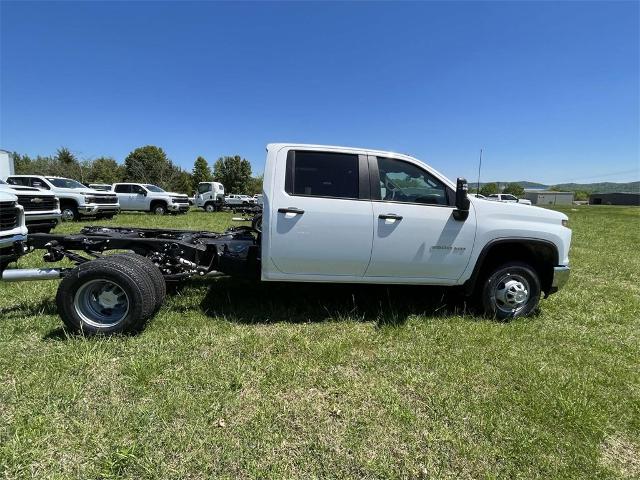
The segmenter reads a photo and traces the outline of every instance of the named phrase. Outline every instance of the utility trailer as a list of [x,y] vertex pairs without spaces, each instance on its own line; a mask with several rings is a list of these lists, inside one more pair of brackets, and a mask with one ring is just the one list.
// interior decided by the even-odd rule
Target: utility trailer
[[203,231],[87,226],[77,235],[29,234],[24,254],[38,249],[44,252],[43,261],[52,263],[67,259],[76,266],[72,268],[5,269],[1,274],[1,280],[10,282],[33,280],[61,279],[56,297],[58,310],[65,325],[75,331],[80,331],[86,334],[132,332],[140,330],[144,324],[159,308],[164,300],[167,282],[177,282],[193,276],[202,276],[215,272],[258,279],[260,274],[259,233],[250,227],[233,227],[221,233]]

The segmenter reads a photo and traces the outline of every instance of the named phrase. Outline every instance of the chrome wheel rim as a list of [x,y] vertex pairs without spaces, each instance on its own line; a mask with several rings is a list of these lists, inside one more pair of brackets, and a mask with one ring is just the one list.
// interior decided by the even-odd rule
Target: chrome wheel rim
[[207,205],[205,208],[206,211],[208,212],[212,212],[214,211],[214,207],[211,205]]
[[531,294],[531,289],[528,280],[521,275],[508,273],[500,278],[496,283],[492,293],[493,300],[497,308],[504,313],[512,314],[516,314],[522,310],[528,304]]
[[74,219],[74,213],[72,209],[68,208],[67,209],[63,209],[61,213],[62,219],[65,221],[70,221]]
[[164,208],[162,207],[156,207],[154,211],[155,214],[158,215],[163,215],[164,213]]
[[77,313],[86,324],[99,328],[110,327],[114,326],[121,322],[126,316],[129,310],[129,299],[125,291],[117,284],[108,280],[98,280],[97,279],[88,282],[81,286],[76,293],[74,299],[74,307]]

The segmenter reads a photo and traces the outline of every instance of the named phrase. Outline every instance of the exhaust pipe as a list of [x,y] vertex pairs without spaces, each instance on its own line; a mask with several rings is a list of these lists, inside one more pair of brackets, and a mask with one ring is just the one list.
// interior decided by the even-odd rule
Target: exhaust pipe
[[3,271],[0,279],[7,282],[30,281],[51,280],[60,279],[63,275],[65,269],[55,268],[43,269],[8,269]]

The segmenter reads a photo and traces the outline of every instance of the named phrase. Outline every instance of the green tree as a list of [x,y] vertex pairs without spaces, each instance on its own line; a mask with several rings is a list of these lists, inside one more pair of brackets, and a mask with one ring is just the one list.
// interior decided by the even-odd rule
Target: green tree
[[125,158],[124,165],[127,180],[134,182],[153,184],[161,186],[167,186],[175,172],[175,168],[162,148],[156,146],[148,145],[147,146],[136,148]]
[[250,178],[249,185],[247,191],[247,195],[252,195],[261,194],[263,190],[263,175],[258,175],[260,176]]
[[82,166],[74,154],[66,147],[59,147],[54,158],[55,162],[53,166],[53,171],[51,174],[70,178],[78,180],[82,182],[85,181],[84,176],[84,172]]
[[194,190],[197,189],[199,182],[208,182],[212,181],[213,176],[210,168],[206,159],[201,156],[198,156],[194,163],[191,177],[193,182],[192,186]]
[[489,196],[489,195],[498,193],[498,188],[496,183],[487,183],[480,188],[480,194],[485,196]]
[[244,194],[249,191],[251,176],[251,165],[249,161],[237,155],[233,156],[227,156],[221,157],[214,163],[214,179],[224,185],[225,192],[229,194]]
[[112,184],[124,180],[125,176],[125,168],[117,163],[113,158],[107,157],[100,157],[88,163],[87,168],[88,172],[87,177],[89,183],[101,183]]
[[523,187],[520,184],[516,183],[508,183],[503,190],[502,193],[507,194],[511,194],[519,198],[524,196],[525,192]]
[[190,172],[183,170],[177,167],[173,166],[171,176],[166,182],[163,186],[170,191],[191,195],[192,191],[193,180],[192,175]]

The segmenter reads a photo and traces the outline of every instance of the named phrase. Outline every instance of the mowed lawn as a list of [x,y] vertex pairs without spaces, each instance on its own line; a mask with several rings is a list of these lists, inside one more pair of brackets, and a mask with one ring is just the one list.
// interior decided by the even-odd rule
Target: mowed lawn
[[[191,281],[173,294],[140,336],[93,339],[67,336],[57,316],[54,299],[57,282],[0,284],[0,477],[12,478],[486,478],[638,478],[640,472],[640,207],[566,207],[574,234],[571,255],[573,272],[568,288],[542,302],[539,316],[503,323],[483,319],[444,302],[441,291],[426,288],[301,285],[259,285],[227,279]],[[121,214],[110,224],[220,230],[231,223],[231,215],[191,211],[187,216],[162,218],[141,214]],[[21,266],[42,265],[37,252],[20,261]],[[65,224],[59,231],[76,232],[83,224]]]

